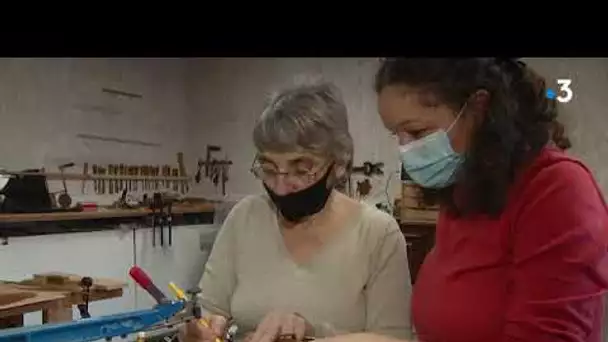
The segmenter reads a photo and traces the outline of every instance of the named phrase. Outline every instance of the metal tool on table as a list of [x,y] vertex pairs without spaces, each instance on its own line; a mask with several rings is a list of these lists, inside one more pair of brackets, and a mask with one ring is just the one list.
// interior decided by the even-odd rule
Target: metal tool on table
[[[201,292],[201,288],[196,287],[187,291],[190,296],[189,305],[190,303],[190,313],[194,319],[195,319],[201,324],[208,328],[210,327],[208,319],[203,318],[201,300],[199,295]],[[223,316],[227,319],[226,329],[224,331],[222,338],[217,337],[214,342],[233,341],[238,331],[238,327],[228,313],[218,311],[223,311],[215,308],[215,311]],[[175,284],[171,283],[168,285],[177,297],[183,300],[188,300],[183,290],[179,289]]]
[[91,317],[89,310],[90,289],[93,284],[93,279],[90,277],[83,277],[80,282],[80,285],[82,289],[82,295],[83,303],[78,304],[77,307],[79,311],[81,318],[85,319]]
[[58,197],[57,201],[60,207],[63,208],[69,208],[72,202],[72,200],[68,193],[65,179],[64,170],[67,168],[73,167],[75,163],[71,163],[63,164],[58,167],[61,174],[61,178],[63,186],[63,191]]
[[[133,279],[153,297],[158,302],[153,308],[91,318],[70,322],[54,324],[45,324],[0,330],[0,342],[26,341],[31,342],[81,342],[96,341],[102,339],[110,340],[115,337],[125,338],[129,335],[163,324],[180,313],[189,303],[185,300],[169,300],[153,283],[143,270],[134,265],[129,273]],[[180,320],[172,323],[177,324],[184,321]]]

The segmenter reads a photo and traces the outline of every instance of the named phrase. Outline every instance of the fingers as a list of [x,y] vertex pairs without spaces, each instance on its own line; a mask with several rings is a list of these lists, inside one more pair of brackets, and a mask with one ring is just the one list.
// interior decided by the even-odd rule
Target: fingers
[[[203,323],[197,320],[190,321],[181,326],[178,333],[179,339],[182,342],[214,342],[217,337],[223,335],[223,330],[219,330],[226,326],[226,320],[217,319],[212,316],[207,323]],[[215,333],[216,329],[219,333]]]
[[291,313],[283,313],[275,312],[266,316],[258,326],[252,337],[248,342],[273,342],[281,335],[294,336],[297,341],[302,341],[306,333],[308,323],[304,318],[299,315]]
[[226,329],[227,323],[227,318],[224,317],[219,315],[212,315],[208,320],[211,330],[215,335],[220,337],[224,335]]
[[294,316],[294,333],[297,341],[302,341],[304,338],[306,333],[307,327],[307,323],[305,319],[301,317],[297,316]]
[[250,333],[248,334],[244,337],[243,342],[251,342],[253,337],[253,333]]
[[279,333],[280,325],[280,314],[274,313],[270,313],[261,321],[253,335],[250,342],[274,342]]

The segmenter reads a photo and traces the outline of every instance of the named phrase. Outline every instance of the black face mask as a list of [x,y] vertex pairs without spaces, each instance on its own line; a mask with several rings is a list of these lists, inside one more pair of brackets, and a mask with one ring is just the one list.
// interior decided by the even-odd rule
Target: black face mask
[[283,195],[278,195],[264,184],[266,190],[283,217],[290,222],[298,222],[304,218],[320,212],[324,207],[333,189],[327,187],[327,180],[332,169],[331,166],[324,176],[319,180],[309,187],[300,191]]

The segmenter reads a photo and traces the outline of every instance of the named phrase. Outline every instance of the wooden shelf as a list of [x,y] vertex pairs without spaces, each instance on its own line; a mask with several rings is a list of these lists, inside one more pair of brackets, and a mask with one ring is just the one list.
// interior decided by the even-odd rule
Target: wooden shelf
[[138,176],[116,175],[90,175],[67,173],[62,174],[57,172],[52,174],[52,172],[38,173],[34,172],[30,173],[21,172],[19,173],[14,173],[19,175],[44,176],[49,180],[73,180],[90,181],[99,180],[97,181],[105,180],[150,181],[191,181],[193,177],[181,176],[174,177],[172,176]]
[[[93,211],[71,212],[35,213],[11,214],[0,214],[0,223],[39,222],[61,221],[82,220],[89,220],[113,218],[142,217],[152,214],[151,209],[110,209]],[[209,203],[193,205],[177,205],[172,208],[172,214],[176,215],[196,213],[209,213],[215,210],[214,204]]]

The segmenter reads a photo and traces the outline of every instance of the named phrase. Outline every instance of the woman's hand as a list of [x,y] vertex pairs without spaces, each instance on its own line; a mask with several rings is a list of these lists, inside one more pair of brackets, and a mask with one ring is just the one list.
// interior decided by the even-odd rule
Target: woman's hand
[[180,327],[178,335],[180,342],[214,342],[218,337],[221,339],[226,328],[227,321],[225,317],[217,315],[213,315],[205,319],[207,323],[206,325],[198,320],[193,320],[185,324]]
[[311,324],[303,317],[297,313],[280,311],[274,311],[270,313],[261,321],[256,330],[250,338],[248,338],[248,342],[273,342],[281,335],[295,335],[297,341],[301,341],[305,335],[314,335],[313,328]]

